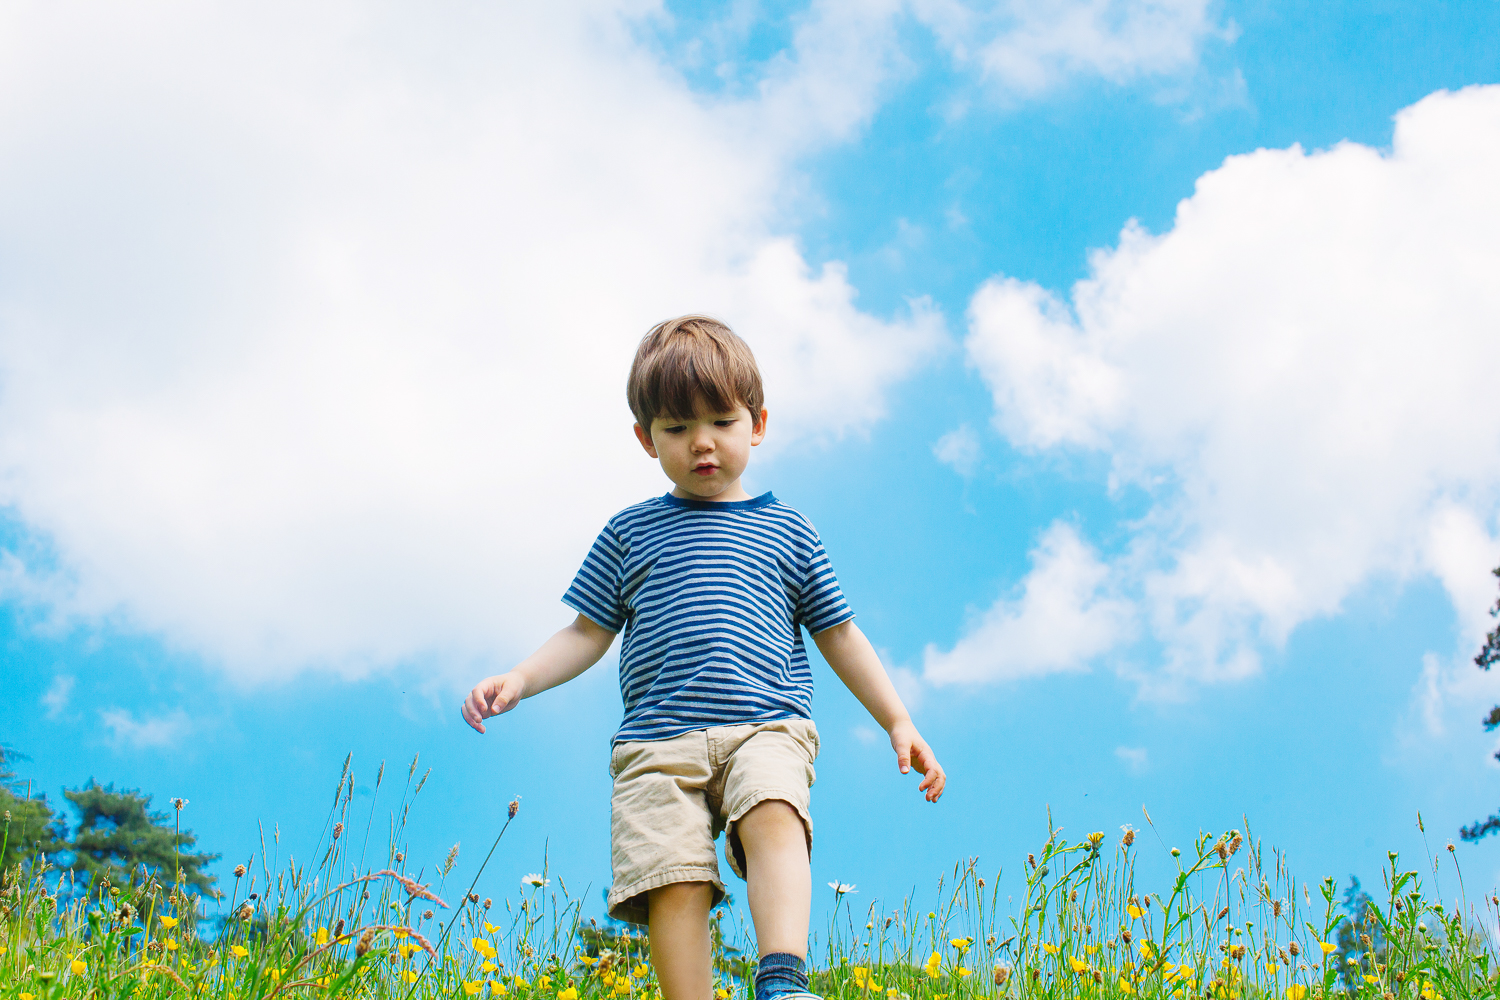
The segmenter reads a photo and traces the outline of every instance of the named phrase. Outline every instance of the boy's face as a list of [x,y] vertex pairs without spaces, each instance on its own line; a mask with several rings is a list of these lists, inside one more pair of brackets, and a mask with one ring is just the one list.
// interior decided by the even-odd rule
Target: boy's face
[[658,460],[669,479],[675,484],[674,495],[686,499],[729,501],[749,498],[739,482],[748,461],[750,448],[762,442],[766,430],[767,411],[763,408],[755,415],[742,403],[725,413],[709,412],[700,399],[695,416],[689,419],[658,416],[647,430],[637,423],[634,428],[637,437],[647,453]]

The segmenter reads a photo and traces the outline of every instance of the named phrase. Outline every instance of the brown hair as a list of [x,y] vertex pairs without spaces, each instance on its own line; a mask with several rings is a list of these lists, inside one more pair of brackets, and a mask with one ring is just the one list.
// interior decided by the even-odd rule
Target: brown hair
[[627,380],[627,399],[637,422],[649,433],[652,421],[662,415],[677,418],[692,418],[700,398],[713,412],[727,412],[744,403],[756,421],[765,402],[761,378],[753,353],[747,344],[725,324],[704,315],[686,315],[662,322],[650,330],[640,342]]

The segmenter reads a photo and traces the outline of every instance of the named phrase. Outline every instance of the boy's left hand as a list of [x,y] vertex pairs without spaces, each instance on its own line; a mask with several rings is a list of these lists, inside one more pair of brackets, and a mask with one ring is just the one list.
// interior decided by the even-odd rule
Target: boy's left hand
[[918,789],[924,792],[928,802],[935,802],[940,798],[946,783],[945,772],[930,747],[909,721],[901,721],[893,725],[889,733],[892,746],[896,754],[900,771],[904,774],[913,768],[925,776]]

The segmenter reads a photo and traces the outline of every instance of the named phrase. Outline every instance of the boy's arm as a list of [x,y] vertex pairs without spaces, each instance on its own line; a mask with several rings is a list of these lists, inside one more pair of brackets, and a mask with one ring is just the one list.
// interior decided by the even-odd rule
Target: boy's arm
[[465,721],[481,734],[485,732],[483,720],[510,710],[522,699],[573,679],[598,661],[608,649],[617,634],[598,625],[580,613],[574,622],[560,630],[531,655],[506,673],[486,678],[472,689],[461,710]]
[[877,655],[868,640],[851,620],[816,633],[813,637],[824,657],[839,677],[889,735],[903,775],[912,767],[925,776],[919,787],[933,803],[942,795],[946,781],[945,774],[934,753],[916,729]]

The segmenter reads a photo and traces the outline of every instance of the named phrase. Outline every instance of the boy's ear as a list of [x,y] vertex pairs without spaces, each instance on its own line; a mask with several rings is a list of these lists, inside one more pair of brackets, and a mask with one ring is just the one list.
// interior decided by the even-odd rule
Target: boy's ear
[[756,418],[755,423],[752,429],[751,443],[753,447],[761,443],[765,435],[768,416],[768,410],[762,406]]
[[659,457],[649,434],[639,423],[634,423],[633,428],[636,437],[648,455],[654,459]]

